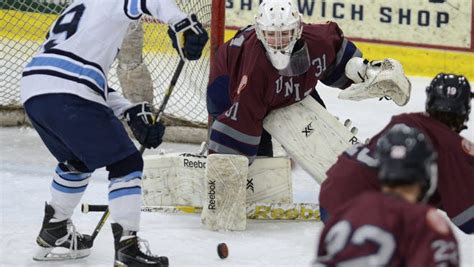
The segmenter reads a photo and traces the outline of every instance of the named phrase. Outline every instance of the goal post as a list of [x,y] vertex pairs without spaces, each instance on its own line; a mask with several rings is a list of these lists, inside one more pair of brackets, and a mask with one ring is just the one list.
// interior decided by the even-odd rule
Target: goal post
[[[0,5],[0,126],[14,126],[24,124],[28,121],[23,111],[20,101],[20,81],[23,68],[28,61],[38,50],[54,20],[68,5],[71,0],[1,0]],[[225,1],[219,0],[176,0],[179,7],[186,13],[195,13],[210,35],[210,40],[207,44],[200,60],[187,62],[169,101],[163,121],[168,127],[167,131],[168,141],[201,143],[207,138],[207,128],[206,91],[213,54],[224,40],[225,12]],[[143,15],[140,26],[143,33],[135,35],[132,40],[125,40],[128,46],[136,49],[124,49],[128,51],[135,51],[121,57],[131,64],[121,65],[119,71],[119,60],[115,61],[108,75],[109,86],[124,94],[124,87],[130,87],[133,92],[140,94],[139,90],[151,90],[141,93],[149,98],[156,109],[160,104],[169,85],[172,74],[179,61],[179,56],[173,48],[167,33],[167,26],[154,18]],[[133,78],[126,80],[132,83],[125,86],[123,79],[119,79],[119,73],[124,77]],[[136,62],[143,63],[139,70],[135,70]]]

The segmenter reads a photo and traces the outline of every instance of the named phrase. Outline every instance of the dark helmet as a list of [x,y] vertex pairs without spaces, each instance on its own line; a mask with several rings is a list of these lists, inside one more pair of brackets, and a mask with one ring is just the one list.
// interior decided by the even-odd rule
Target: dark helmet
[[466,77],[460,75],[440,73],[433,79],[431,83],[426,89],[427,97],[425,110],[432,116],[444,123],[458,132],[459,132],[466,128],[465,124],[469,117],[471,106],[470,102],[473,95],[471,92],[470,85]]
[[403,124],[396,124],[384,135],[379,139],[376,147],[375,156],[377,160],[379,172],[379,179],[381,184],[389,186],[405,185],[419,183],[422,187],[422,194],[419,200],[427,200],[433,193],[436,188],[437,182],[437,167],[436,160],[437,156],[427,136],[426,136],[417,129]]

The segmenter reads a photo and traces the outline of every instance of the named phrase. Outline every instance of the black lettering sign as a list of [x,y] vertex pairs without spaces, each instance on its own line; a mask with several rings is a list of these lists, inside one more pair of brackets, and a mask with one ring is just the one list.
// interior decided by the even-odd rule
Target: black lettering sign
[[443,24],[448,24],[449,22],[449,13],[443,12],[437,12],[436,25],[439,29]]
[[411,9],[403,10],[405,9],[400,8],[399,11],[399,24],[402,25],[405,23],[407,24],[405,25],[410,25],[411,23]]
[[343,19],[344,18],[344,14],[342,13],[338,13],[338,7],[342,8],[343,9],[345,5],[343,4],[345,3],[334,3],[333,6],[333,18]]
[[357,16],[359,21],[363,21],[363,14],[364,6],[362,5],[357,6],[353,4],[351,6],[351,19],[355,21]]
[[380,22],[385,23],[391,23],[392,19],[391,12],[392,14],[392,8],[390,7],[381,7],[380,9],[380,13],[381,17],[380,18]]
[[[298,0],[298,11],[304,15],[311,16],[312,16],[314,11],[315,1],[313,0]],[[324,4],[326,3],[324,2],[323,2]]]
[[438,28],[448,24],[450,19],[449,13],[445,12],[439,12],[433,13],[428,10],[416,10],[401,8],[398,9],[398,13],[392,13],[392,8],[390,7],[382,6],[379,11],[380,15],[379,21],[382,23],[392,23],[392,21],[401,25],[412,25],[412,20],[415,25],[422,27],[429,27],[430,25],[434,25]]
[[241,2],[240,9],[243,10],[252,10],[252,0],[241,0]]
[[429,26],[430,22],[430,15],[429,11],[422,10],[418,12],[418,25],[421,26]]
[[321,7],[321,17],[324,17],[322,18],[326,17],[326,3],[327,2],[323,1]]

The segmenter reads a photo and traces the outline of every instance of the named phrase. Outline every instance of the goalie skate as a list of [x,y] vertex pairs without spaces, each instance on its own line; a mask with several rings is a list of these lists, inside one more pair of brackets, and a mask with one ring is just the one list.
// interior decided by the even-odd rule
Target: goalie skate
[[45,209],[45,215],[41,231],[36,240],[39,247],[33,258],[34,260],[41,261],[58,261],[82,258],[88,256],[93,242],[89,235],[82,235],[76,231],[74,226],[70,220],[66,220],[58,222],[50,222],[53,217],[55,212],[52,206],[46,204]]

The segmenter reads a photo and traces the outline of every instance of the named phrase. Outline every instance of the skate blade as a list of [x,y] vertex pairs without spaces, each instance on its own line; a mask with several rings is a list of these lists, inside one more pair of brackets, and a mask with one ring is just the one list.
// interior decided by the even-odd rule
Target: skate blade
[[[58,261],[78,259],[86,257],[90,255],[90,249],[85,249],[76,251],[74,254],[70,252],[70,250],[66,248],[56,247],[51,247],[43,248],[45,247],[40,247],[37,251],[33,257],[33,260],[40,261]],[[65,251],[63,252],[56,251],[58,250]],[[57,250],[54,252],[52,250]]]

